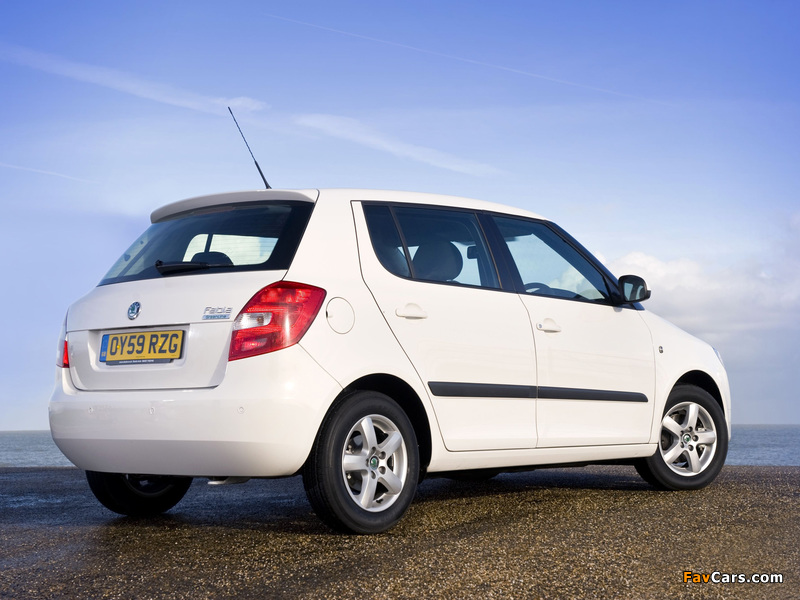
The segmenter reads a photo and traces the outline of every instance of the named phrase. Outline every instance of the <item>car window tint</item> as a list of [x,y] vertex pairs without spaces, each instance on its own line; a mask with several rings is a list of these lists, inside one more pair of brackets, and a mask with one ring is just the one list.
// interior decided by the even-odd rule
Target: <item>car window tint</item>
[[373,248],[377,257],[383,266],[390,272],[399,276],[410,277],[410,270],[401,239],[397,231],[390,209],[388,205],[364,205],[364,211]]
[[475,213],[464,211],[420,207],[394,206],[393,210],[398,222],[411,260],[412,276],[416,279],[465,285],[495,288],[499,287],[496,270]]
[[99,285],[153,278],[163,276],[155,266],[157,260],[169,264],[203,263],[210,267],[199,270],[189,270],[179,274],[193,275],[224,271],[288,269],[313,208],[312,203],[296,202],[272,202],[255,204],[219,206],[179,215],[151,225],[114,264]]
[[543,223],[509,217],[494,216],[493,219],[497,225],[517,268],[525,293],[547,296],[592,301],[607,301],[610,296],[604,277],[584,256]]

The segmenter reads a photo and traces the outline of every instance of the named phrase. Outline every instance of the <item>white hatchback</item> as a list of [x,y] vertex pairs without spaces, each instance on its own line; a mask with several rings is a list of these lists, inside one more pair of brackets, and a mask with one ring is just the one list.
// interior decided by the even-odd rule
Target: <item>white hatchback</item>
[[62,452],[86,473],[91,490],[105,507],[125,515],[149,515],[169,510],[182,498],[195,476],[215,484],[302,474],[309,501],[321,519],[336,530],[370,534],[388,529],[404,515],[424,474],[474,478],[543,465],[618,462],[632,463],[649,483],[665,489],[697,489],[710,483],[723,467],[730,433],[730,391],[724,367],[713,348],[641,308],[650,293],[641,277],[615,277],[564,230],[540,216],[512,207],[462,198],[401,192],[340,189],[242,192],[191,198],[155,210],[151,225],[118,260],[96,288],[69,308],[59,346],[57,385],[49,406],[52,435]]

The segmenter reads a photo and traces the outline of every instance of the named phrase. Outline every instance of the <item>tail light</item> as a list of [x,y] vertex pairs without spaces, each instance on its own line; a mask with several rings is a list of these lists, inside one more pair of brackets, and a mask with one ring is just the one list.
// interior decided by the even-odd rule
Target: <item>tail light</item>
[[68,343],[66,331],[66,317],[62,326],[57,349],[56,366],[63,368],[69,368],[69,364]]
[[313,286],[291,282],[282,281],[267,286],[255,294],[238,315],[234,321],[229,354],[229,361],[272,352],[295,344],[301,339],[318,313],[326,294],[325,290]]

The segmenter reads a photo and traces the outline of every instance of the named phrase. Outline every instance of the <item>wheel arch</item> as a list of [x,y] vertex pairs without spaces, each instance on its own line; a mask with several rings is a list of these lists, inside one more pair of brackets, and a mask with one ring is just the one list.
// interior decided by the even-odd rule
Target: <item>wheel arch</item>
[[693,385],[707,392],[716,400],[725,415],[726,412],[721,391],[715,380],[708,374],[702,371],[694,370],[684,374],[674,384],[673,389],[680,385]]
[[355,391],[373,391],[385,394],[398,403],[408,416],[414,428],[419,447],[420,468],[422,477],[430,463],[432,452],[432,445],[431,428],[427,413],[421,399],[409,384],[394,375],[384,374],[372,374],[357,379],[344,388],[337,397],[333,404],[335,406],[340,398]]

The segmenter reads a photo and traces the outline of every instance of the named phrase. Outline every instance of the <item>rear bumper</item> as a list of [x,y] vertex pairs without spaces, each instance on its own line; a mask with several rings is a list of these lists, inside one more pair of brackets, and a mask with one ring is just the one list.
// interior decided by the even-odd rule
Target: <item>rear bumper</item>
[[80,391],[73,386],[67,369],[59,369],[56,386],[49,405],[50,425],[54,441],[64,454],[80,469],[109,472],[198,476],[221,476],[269,477],[292,475],[300,469],[308,456],[325,413],[341,387],[298,345],[273,353],[229,363],[222,383],[215,388],[144,391]]

